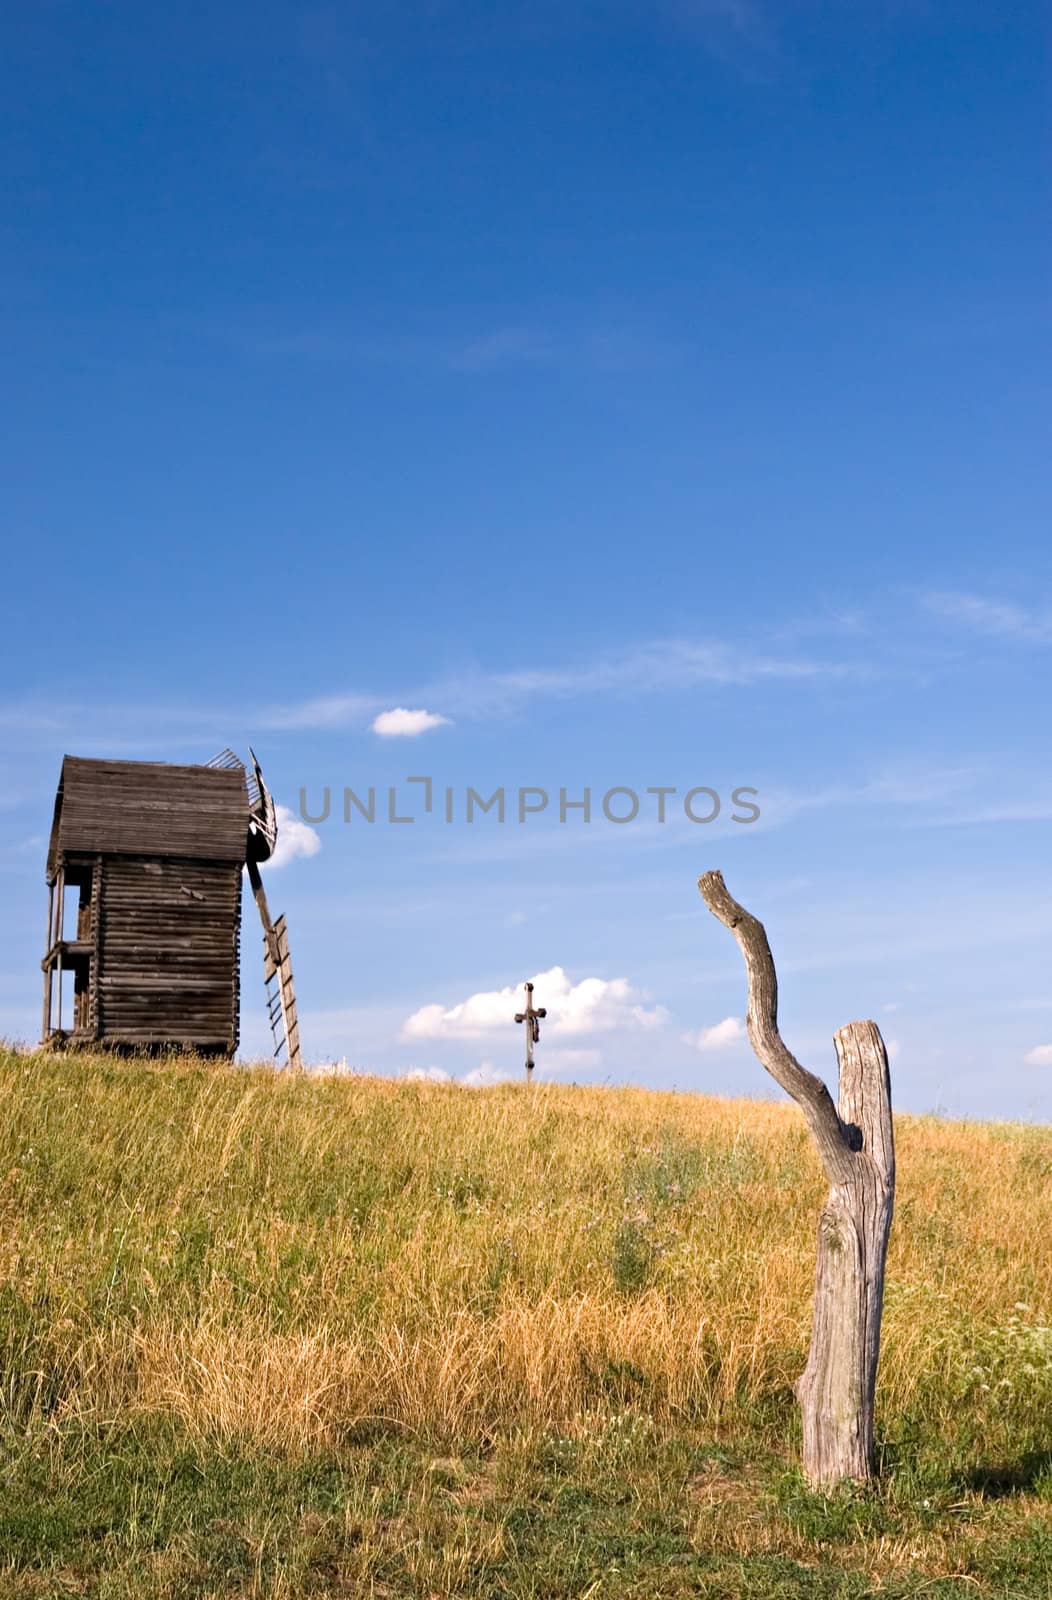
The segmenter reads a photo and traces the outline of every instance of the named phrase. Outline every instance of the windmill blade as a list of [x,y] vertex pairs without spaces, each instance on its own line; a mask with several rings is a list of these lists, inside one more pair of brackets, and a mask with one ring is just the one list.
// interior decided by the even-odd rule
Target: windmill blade
[[268,861],[276,845],[278,831],[275,805],[270,791],[263,777],[259,761],[250,746],[249,753],[252,764],[252,774],[246,776],[250,807],[249,842],[249,856],[257,862]]
[[276,807],[254,752],[248,747],[253,771],[245,774],[250,808],[250,821],[246,853],[246,869],[263,930],[265,983],[268,1017],[273,1035],[275,1060],[279,1062],[284,1051],[286,1066],[302,1068],[296,1001],[286,925],[284,915],[272,919],[259,865],[271,857],[277,840]]

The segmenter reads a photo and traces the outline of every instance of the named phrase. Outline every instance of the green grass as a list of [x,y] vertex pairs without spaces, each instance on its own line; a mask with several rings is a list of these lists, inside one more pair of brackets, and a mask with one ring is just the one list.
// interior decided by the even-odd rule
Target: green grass
[[811,1494],[797,1472],[798,1422],[790,1388],[806,1350],[815,1222],[824,1184],[793,1108],[645,1093],[511,1087],[477,1093],[427,1084],[279,1077],[178,1061],[155,1063],[0,1053],[0,1596],[205,1596],[548,1597],[1052,1596],[1052,1132],[899,1118],[899,1207],[892,1239],[878,1417],[881,1476],[871,1489]]

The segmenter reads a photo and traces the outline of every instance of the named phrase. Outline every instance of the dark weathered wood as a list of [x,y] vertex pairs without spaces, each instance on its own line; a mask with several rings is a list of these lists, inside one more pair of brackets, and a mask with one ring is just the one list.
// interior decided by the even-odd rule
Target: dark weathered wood
[[853,1153],[854,1169],[850,1182],[833,1186],[819,1222],[815,1296],[808,1363],[796,1387],[804,1425],[804,1458],[809,1476],[815,1483],[832,1483],[841,1478],[865,1479],[872,1472],[874,1401],[879,1352],[886,1252],[894,1198],[894,1153],[888,1065],[882,1037],[873,1022],[856,1022],[841,1029],[834,1038],[840,1067],[839,1113],[846,1127],[861,1130],[861,1147]]
[[186,1047],[214,1047],[217,1040],[231,1053],[236,1047],[238,1028],[238,933],[240,921],[241,879],[240,863],[114,857],[106,862],[98,956],[97,993],[100,1037],[114,1042],[141,1043],[144,1032]]
[[277,967],[274,975],[278,984],[279,1001],[285,1041],[287,1065],[294,1070],[302,1069],[303,1065],[299,1038],[298,1017],[287,930],[285,919],[281,914],[274,927],[277,950]]
[[524,1011],[513,1016],[517,1024],[526,1023],[525,1036],[526,1040],[525,1061],[527,1082],[531,1082],[534,1068],[534,1047],[540,1037],[539,1021],[547,1016],[545,1007],[535,1008],[533,1004],[534,984],[526,981],[525,986],[527,999]]
[[56,912],[57,940],[56,938],[57,956],[55,966],[57,997],[57,1014],[55,1023],[58,1033],[63,1032],[63,965],[62,938],[64,927],[64,897],[65,883],[64,872],[60,870],[57,883]]
[[243,862],[248,840],[249,806],[244,770],[140,762],[98,761],[66,756],[63,761],[48,859],[49,876],[54,872],[59,856],[78,852]]
[[257,853],[250,838],[247,872],[262,924],[264,944],[264,975],[267,994],[268,1015],[275,1047],[275,1060],[279,1060],[284,1050],[286,1065],[298,1071],[303,1067],[299,1035],[297,1010],[286,923],[283,914],[273,921],[257,861]]
[[[286,936],[283,956],[256,865],[271,853],[276,837],[275,807],[254,757],[251,776],[231,751],[206,766],[64,758],[46,866],[53,897],[44,967],[44,1038],[95,1039],[111,1045],[188,1047],[233,1053],[238,1045],[242,869],[246,864],[266,934],[268,971],[284,972],[280,996],[291,1057],[300,1057]],[[64,939],[63,898],[66,887],[80,891],[76,940]],[[72,1029],[61,1029],[63,967],[74,975]]]
[[54,930],[54,910],[55,886],[51,882],[48,886],[48,914],[47,953],[42,964],[44,972],[42,1040],[47,1040],[51,1032],[52,997],[52,969],[49,957],[55,941]]
[[251,853],[246,863],[247,873],[263,929],[265,954],[265,981],[269,981],[276,971],[279,963],[279,956],[277,938],[258,864]]
[[[45,962],[45,1039],[56,1034],[135,1048],[145,1044],[235,1052],[238,1040],[241,872],[248,846],[249,808],[244,770],[64,758],[48,855],[48,878],[53,887],[54,910]],[[53,990],[61,987],[63,969],[72,971],[74,986],[72,1027],[61,1030],[61,994],[56,1018]],[[63,939],[63,900],[67,888],[79,892],[77,940]]]
[[699,889],[709,909],[734,934],[744,957],[748,979],[748,1034],[756,1055],[771,1075],[801,1105],[831,1187],[819,1224],[812,1331],[807,1365],[795,1388],[803,1418],[803,1466],[811,1484],[828,1487],[843,1479],[863,1480],[872,1474],[874,1398],[878,1363],[886,1254],[893,1210],[895,1175],[893,1128],[887,1055],[878,1027],[870,1021],[850,1023],[834,1036],[839,1065],[839,1096],[835,1107],[824,1083],[797,1061],[782,1041],[778,1028],[776,971],[763,925],[731,897],[719,872],[710,872],[699,878]]

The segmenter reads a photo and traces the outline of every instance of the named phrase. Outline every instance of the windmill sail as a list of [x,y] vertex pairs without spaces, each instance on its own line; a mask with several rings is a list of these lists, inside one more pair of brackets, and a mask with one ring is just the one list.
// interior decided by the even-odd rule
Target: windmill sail
[[269,859],[273,852],[277,839],[277,827],[276,810],[272,796],[263,778],[262,771],[254,752],[249,746],[249,753],[252,764],[252,772],[246,776],[250,807],[250,856],[261,862]]
[[249,826],[246,856],[246,868],[263,929],[265,989],[268,1015],[275,1047],[275,1060],[293,1068],[302,1068],[295,994],[286,923],[283,914],[272,920],[259,868],[260,864],[270,859],[276,846],[278,830],[275,805],[255,754],[250,747],[251,771],[247,770],[238,756],[228,748],[213,758],[209,765],[240,768],[244,775],[249,804]]

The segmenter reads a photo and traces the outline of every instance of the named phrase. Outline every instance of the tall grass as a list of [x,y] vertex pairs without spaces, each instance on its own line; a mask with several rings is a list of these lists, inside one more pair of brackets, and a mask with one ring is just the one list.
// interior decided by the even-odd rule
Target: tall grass
[[[802,1366],[808,1331],[816,1218],[825,1186],[796,1108],[783,1104],[538,1085],[480,1091],[368,1078],[293,1076],[172,1061],[150,1063],[0,1052],[0,1428],[12,1437],[70,1422],[165,1422],[202,1448],[256,1448],[294,1460],[378,1430],[436,1441],[491,1437],[518,1428],[586,1432],[597,1416],[631,1416],[657,1429],[795,1426],[790,1386]],[[1010,1461],[1047,1447],[1052,1403],[1052,1134],[1046,1129],[898,1117],[899,1199],[891,1242],[878,1419],[884,1437],[928,1436],[977,1459]]]

